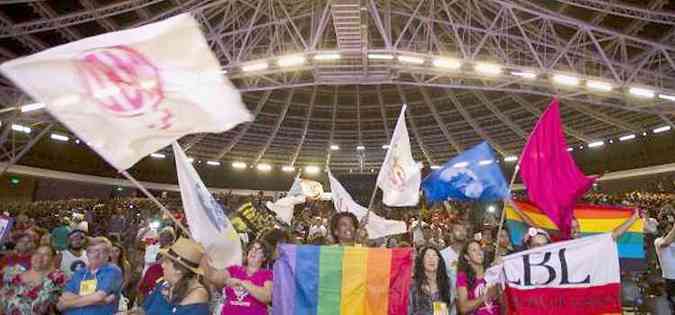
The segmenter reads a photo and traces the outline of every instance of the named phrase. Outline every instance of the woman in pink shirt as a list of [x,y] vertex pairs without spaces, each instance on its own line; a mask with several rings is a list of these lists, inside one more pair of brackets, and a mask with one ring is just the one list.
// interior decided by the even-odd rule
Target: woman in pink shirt
[[497,286],[487,287],[484,277],[487,264],[485,262],[483,251],[479,242],[475,241],[471,241],[464,246],[459,256],[457,279],[457,291],[458,297],[457,304],[460,313],[470,315],[500,315],[500,307],[498,298],[499,291]]
[[223,288],[224,300],[221,315],[268,315],[267,306],[271,303],[272,283],[272,270],[267,269],[272,257],[272,251],[268,244],[261,241],[256,241],[251,243],[247,251],[247,255],[243,266],[236,265],[229,267],[222,271],[216,270],[208,264],[206,260],[201,264],[205,271],[206,279],[219,288]]

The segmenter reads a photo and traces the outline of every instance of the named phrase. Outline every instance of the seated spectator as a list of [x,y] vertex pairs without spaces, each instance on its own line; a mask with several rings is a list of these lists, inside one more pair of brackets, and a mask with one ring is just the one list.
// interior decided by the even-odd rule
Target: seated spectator
[[0,291],[0,314],[29,314],[40,315],[53,314],[56,309],[56,304],[60,295],[63,290],[65,279],[64,275],[61,271],[54,268],[54,261],[56,257],[56,252],[54,248],[49,245],[40,245],[31,257],[31,269],[21,273],[6,274],[9,281]]
[[437,310],[445,310],[446,315],[451,305],[450,285],[445,264],[438,249],[430,246],[421,249],[415,261],[413,280],[410,290],[409,299],[408,314],[413,315],[424,315],[435,314]]
[[[144,302],[143,309],[145,315],[161,315],[166,314],[189,315],[209,315],[209,308],[210,294],[206,285],[200,280],[204,273],[200,266],[204,253],[203,247],[190,239],[180,238],[169,248],[161,251],[161,262],[164,273],[164,280],[155,287],[151,294]],[[139,311],[132,311],[136,315]]]
[[68,249],[60,252],[60,269],[64,272],[66,279],[70,279],[73,274],[74,273],[79,270],[85,268],[88,263],[88,258],[84,249],[85,249],[87,241],[85,232],[81,230],[72,230],[68,236]]
[[66,315],[106,315],[116,313],[118,308],[118,301],[121,289],[123,279],[121,270],[116,266],[109,263],[112,246],[111,242],[107,238],[101,237],[97,237],[91,239],[87,248],[88,265],[84,268],[76,271],[66,285],[63,293],[57,305],[58,309]]

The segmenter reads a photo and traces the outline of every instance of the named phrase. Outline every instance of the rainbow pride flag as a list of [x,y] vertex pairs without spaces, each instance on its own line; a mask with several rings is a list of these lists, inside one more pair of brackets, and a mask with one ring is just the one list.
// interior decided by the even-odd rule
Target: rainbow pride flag
[[272,311],[274,315],[406,315],[408,306],[408,291],[411,284],[412,248],[398,248],[394,249],[378,248],[299,245],[282,244],[278,246],[279,257],[274,265],[274,271]]
[[[619,226],[633,214],[634,209],[618,207],[581,204],[577,204],[574,209],[574,214],[579,222],[582,236],[611,232],[615,228]],[[637,220],[617,241],[618,249],[622,270],[638,271],[646,268],[644,245],[643,220]],[[512,243],[521,247],[523,238],[529,227],[508,203],[505,206],[506,216],[506,225],[509,230]],[[529,217],[537,226],[550,232],[558,230],[557,226],[543,212],[530,202],[513,200],[517,207]]]

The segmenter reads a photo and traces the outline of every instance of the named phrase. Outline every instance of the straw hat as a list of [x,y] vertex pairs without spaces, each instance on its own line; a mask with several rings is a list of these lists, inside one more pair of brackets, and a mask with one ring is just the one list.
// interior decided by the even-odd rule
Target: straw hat
[[199,275],[204,275],[204,271],[200,267],[200,263],[204,254],[204,249],[200,244],[190,239],[180,238],[169,248],[160,250],[161,255],[168,258],[177,263],[178,263]]

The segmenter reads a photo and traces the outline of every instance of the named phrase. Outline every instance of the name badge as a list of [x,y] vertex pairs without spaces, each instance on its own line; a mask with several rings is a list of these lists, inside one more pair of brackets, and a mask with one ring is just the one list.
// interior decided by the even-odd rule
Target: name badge
[[448,309],[446,303],[442,302],[433,302],[433,315],[447,315],[449,314]]
[[80,286],[79,295],[83,296],[95,293],[96,291],[97,283],[96,279],[91,279],[93,280],[85,280],[81,282]]

